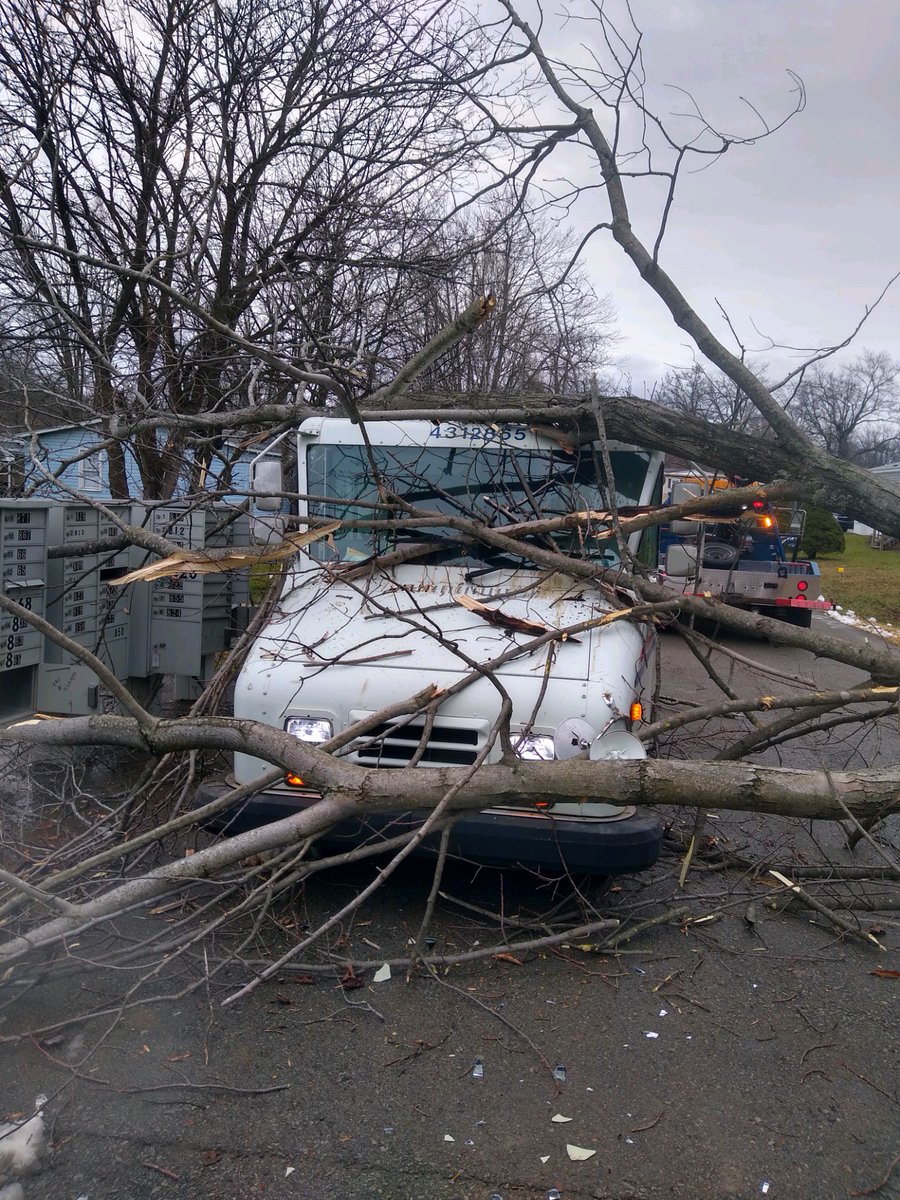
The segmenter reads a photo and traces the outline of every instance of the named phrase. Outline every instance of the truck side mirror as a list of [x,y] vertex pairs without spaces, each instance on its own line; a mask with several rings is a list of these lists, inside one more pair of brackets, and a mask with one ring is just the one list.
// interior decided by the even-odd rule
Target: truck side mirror
[[703,496],[704,490],[700,484],[694,483],[677,482],[672,485],[671,492],[671,502],[674,504],[680,504],[699,497]]
[[251,488],[253,504],[256,509],[266,512],[277,512],[281,510],[283,485],[281,462],[275,459],[262,459],[254,463],[251,480]]
[[692,575],[696,572],[697,566],[698,548],[693,546],[676,545],[669,546],[665,561],[665,571],[668,576],[684,578]]

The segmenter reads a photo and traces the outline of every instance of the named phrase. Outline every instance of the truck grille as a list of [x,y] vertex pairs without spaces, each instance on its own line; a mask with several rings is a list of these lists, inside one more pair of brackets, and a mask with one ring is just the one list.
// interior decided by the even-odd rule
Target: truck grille
[[[407,764],[417,751],[424,732],[424,722],[404,724],[383,723],[377,726],[354,746],[354,756],[361,765],[380,767],[401,767]],[[419,763],[440,766],[472,765],[477,757],[482,736],[477,729],[435,724]]]

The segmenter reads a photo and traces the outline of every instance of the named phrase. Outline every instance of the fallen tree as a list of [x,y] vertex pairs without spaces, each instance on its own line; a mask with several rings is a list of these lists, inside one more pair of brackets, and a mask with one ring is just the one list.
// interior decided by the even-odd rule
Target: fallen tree
[[[9,937],[0,960],[12,961],[161,896],[216,877],[230,895],[246,890],[238,909],[261,905],[346,855],[310,862],[311,841],[342,818],[369,813],[426,812],[424,832],[441,836],[456,813],[479,808],[588,796],[613,802],[783,814],[801,819],[852,820],[863,826],[896,813],[900,773],[895,766],[803,771],[740,761],[805,729],[816,719],[865,726],[896,713],[900,655],[887,643],[845,640],[825,631],[800,629],[699,596],[678,595],[659,581],[651,567],[607,566],[562,554],[537,539],[553,528],[580,529],[585,514],[495,524],[410,506],[393,520],[422,539],[406,557],[422,553],[434,524],[461,541],[481,543],[593,588],[610,610],[596,621],[514,641],[506,653],[474,664],[457,685],[462,689],[509,661],[614,619],[674,629],[701,659],[723,700],[672,719],[668,730],[721,716],[743,722],[716,757],[606,762],[578,758],[552,763],[525,763],[506,753],[499,762],[424,771],[370,770],[343,760],[339,751],[389,718],[419,716],[431,721],[447,695],[434,686],[345,730],[316,750],[271,725],[211,714],[248,643],[229,656],[220,679],[186,716],[162,720],[138,701],[93,655],[0,593],[0,609],[43,630],[65,653],[92,668],[123,714],[24,723],[0,732],[0,744],[36,750],[107,746],[145,754],[148,768],[119,808],[103,816],[71,845],[3,872],[0,914]],[[254,337],[229,314],[229,307],[175,285],[169,254],[112,260],[63,241],[33,236],[13,220],[4,231],[20,260],[66,267],[77,278],[116,279],[126,296],[155,297],[167,313],[177,313],[237,376],[278,381],[263,397],[301,388],[292,403],[253,403],[253,385],[215,394],[210,405],[159,405],[143,368],[133,403],[104,408],[100,443],[118,462],[135,443],[149,462],[158,430],[175,431],[179,446],[203,444],[236,432],[280,434],[308,416],[342,412],[363,427],[386,418],[528,424],[567,449],[611,438],[670,451],[730,473],[768,481],[743,495],[808,499],[849,513],[900,536],[900,489],[815,447],[776,395],[793,375],[772,389],[719,340],[660,266],[659,253],[678,173],[692,147],[676,145],[670,192],[652,246],[636,237],[627,202],[629,170],[589,104],[574,96],[530,26],[503,0],[508,24],[493,31],[502,48],[527,61],[568,114],[569,124],[550,133],[540,122],[512,127],[496,116],[489,127],[512,160],[505,183],[518,179],[516,155],[547,155],[569,138],[588,148],[604,182],[610,220],[601,222],[698,349],[746,393],[769,428],[765,436],[750,435],[630,396],[428,395],[427,372],[437,359],[503,311],[493,295],[480,296],[406,362],[386,364],[364,341],[335,351],[328,337],[311,334],[294,356],[263,329]],[[204,815],[185,811],[202,751],[240,752],[274,766],[252,785],[261,787],[291,772],[324,796],[314,808],[170,862],[171,842]],[[753,695],[737,696],[685,624],[704,619],[730,632],[753,635],[863,672],[846,686],[772,694],[768,679]],[[134,526],[46,469],[33,442],[31,457],[43,481],[102,510],[121,534],[98,550],[133,544],[157,559],[150,571],[172,573],[189,569],[183,550],[161,534]],[[600,539],[651,527],[679,513],[701,515],[716,502],[699,500],[676,510],[590,514],[591,526],[606,525]],[[364,587],[392,564],[377,557],[349,570],[322,569],[322,586]],[[425,836],[421,829],[358,851],[358,859],[387,848],[401,862]],[[459,90],[484,105],[473,89],[497,66],[493,60],[456,80]],[[107,376],[114,366],[77,321],[72,328]],[[274,874],[263,881],[243,860],[260,852],[275,854]],[[500,700],[491,740],[509,748],[509,713]],[[37,287],[38,300],[55,323],[60,302],[53,288]],[[254,788],[245,786],[217,800],[219,807],[238,801]],[[115,884],[103,873],[112,863],[132,877]],[[286,557],[301,544],[287,540],[270,557]],[[148,866],[142,857],[152,847],[166,861]],[[206,933],[229,918],[216,916],[199,930]],[[627,96],[630,66],[618,64]],[[198,492],[187,502],[202,506],[210,497]],[[649,736],[668,731],[658,716]],[[334,926],[331,917],[305,944]]]

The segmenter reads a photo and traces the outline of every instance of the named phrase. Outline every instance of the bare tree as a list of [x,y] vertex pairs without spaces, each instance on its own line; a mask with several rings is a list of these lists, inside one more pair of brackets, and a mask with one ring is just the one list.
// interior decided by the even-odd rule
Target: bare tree
[[[367,352],[356,324],[368,295],[345,291],[343,279],[396,259],[402,213],[431,191],[451,165],[461,170],[471,153],[453,77],[479,57],[480,32],[457,15],[395,4],[389,14],[367,0],[308,6],[291,15],[268,0],[190,10],[164,0],[118,8],[92,4],[43,6],[8,0],[3,9],[0,199],[3,274],[0,295],[7,323],[62,375],[71,417],[100,415],[110,435],[111,484],[116,495],[126,494],[122,442],[135,419],[162,412],[188,414],[223,409],[239,399],[284,398],[296,385],[260,370],[257,360],[235,352],[234,334],[290,360],[309,388],[322,387],[320,368],[351,373]],[[176,429],[161,443],[148,426],[131,439],[147,496],[170,496],[182,466],[184,440]]]
[[497,298],[497,314],[463,343],[457,343],[419,379],[418,391],[517,395],[543,391],[569,393],[586,392],[592,376],[607,365],[614,339],[610,301],[597,298],[579,267],[572,268],[565,250],[566,232],[542,214],[529,213],[511,196],[499,195],[485,209],[468,210],[442,224],[433,237],[436,268],[428,281],[412,277],[406,344],[399,347],[401,357],[409,357],[420,342],[431,337],[467,304],[471,295],[492,294]]
[[[689,416],[698,417],[714,424],[738,431],[759,435],[764,432],[765,423],[747,395],[720,371],[708,369],[698,362],[688,368],[670,370],[654,388],[652,395],[657,402]],[[763,379],[767,374],[764,369],[756,369]]]
[[897,380],[900,365],[883,353],[866,352],[852,362],[830,369],[816,363],[805,376],[797,389],[796,407],[799,422],[829,453],[837,457],[854,461],[869,460],[866,465],[878,465],[870,460],[873,453],[897,445],[898,426],[885,423],[896,413],[898,403]]

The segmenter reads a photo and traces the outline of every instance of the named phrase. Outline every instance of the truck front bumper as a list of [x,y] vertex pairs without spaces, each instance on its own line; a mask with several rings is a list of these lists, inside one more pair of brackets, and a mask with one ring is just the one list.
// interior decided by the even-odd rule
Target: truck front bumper
[[[558,816],[534,810],[499,808],[469,813],[457,820],[451,831],[449,853],[455,857],[489,865],[519,867],[556,874],[605,875],[639,871],[654,865],[659,856],[663,832],[656,816],[631,808],[617,818]],[[207,828],[233,835],[289,816],[319,801],[319,793],[298,790],[260,792],[207,821]],[[323,844],[339,852],[366,843],[375,843],[419,827],[428,813],[414,812],[399,814],[373,814],[340,822],[320,838]],[[222,778],[202,782],[195,795],[195,808],[212,802],[236,785]],[[439,833],[425,839],[420,849],[428,854],[436,851]]]

